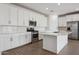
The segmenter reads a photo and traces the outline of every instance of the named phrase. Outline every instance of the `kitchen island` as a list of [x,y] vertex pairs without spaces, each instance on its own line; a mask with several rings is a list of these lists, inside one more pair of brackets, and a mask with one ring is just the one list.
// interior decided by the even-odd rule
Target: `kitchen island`
[[53,32],[55,33],[48,31],[46,32],[41,32],[40,34],[42,35],[43,41],[43,49],[44,49],[57,54],[68,44],[68,34],[70,34],[70,32],[64,32],[66,31],[60,32]]

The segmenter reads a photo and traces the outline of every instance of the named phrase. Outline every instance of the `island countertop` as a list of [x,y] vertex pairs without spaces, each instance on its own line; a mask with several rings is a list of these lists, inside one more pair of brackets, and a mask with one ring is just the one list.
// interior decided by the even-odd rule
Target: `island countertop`
[[43,32],[40,32],[40,34],[47,35],[56,35],[54,36],[63,35],[67,35],[71,33],[70,31],[62,31],[56,32],[47,31]]

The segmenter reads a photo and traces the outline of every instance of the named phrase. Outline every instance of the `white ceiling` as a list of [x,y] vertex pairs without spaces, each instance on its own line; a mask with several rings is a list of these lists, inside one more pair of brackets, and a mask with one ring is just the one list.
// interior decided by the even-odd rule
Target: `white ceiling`
[[[79,3],[62,3],[59,5],[56,3],[20,3],[18,4],[23,5],[30,8],[43,13],[47,15],[51,14],[50,13],[50,10],[54,10],[52,11],[56,13],[59,15],[71,12],[76,11],[77,8],[79,11]],[[46,8],[49,8],[47,11]]]

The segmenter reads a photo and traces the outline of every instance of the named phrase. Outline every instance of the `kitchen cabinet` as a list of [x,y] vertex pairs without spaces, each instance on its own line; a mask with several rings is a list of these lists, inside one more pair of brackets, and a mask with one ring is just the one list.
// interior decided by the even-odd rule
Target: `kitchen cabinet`
[[59,22],[59,26],[62,27],[68,26],[67,25],[67,20],[65,16],[61,17],[59,17],[59,21],[57,22]]
[[4,36],[0,35],[0,51],[3,51],[4,49],[4,44],[3,41],[4,43],[3,37]]
[[0,51],[4,51],[7,50],[21,46],[25,44],[27,44],[31,42],[31,33],[25,33],[27,34],[23,33],[15,34],[11,35],[13,34],[9,34],[5,33],[7,34],[1,34],[0,37]]
[[11,44],[9,37],[9,35],[2,34],[1,36],[0,34],[0,51],[4,51],[10,49],[10,42]]
[[19,6],[18,11],[18,24],[19,26],[23,26],[24,24],[24,15],[23,8],[20,8]]
[[28,10],[25,9],[24,12],[24,24],[25,26],[29,26],[29,14]]
[[20,42],[19,37],[17,34],[16,36],[12,36],[10,37],[11,43],[11,48],[16,48],[16,47],[20,46]]
[[79,21],[79,14],[71,14],[73,15],[68,15],[66,16],[67,22],[72,21]]
[[79,14],[73,14],[73,21],[79,21]]
[[20,35],[19,38],[20,41],[20,45],[22,45],[26,44],[26,40],[28,39],[25,39],[25,35]]
[[35,19],[37,23],[37,26],[40,27],[41,26],[40,22],[42,22],[40,18],[40,16],[36,16]]
[[45,17],[42,15],[38,14],[38,16],[36,16],[37,26],[40,27],[46,27],[47,25],[47,21],[46,17]]
[[31,33],[30,32],[25,35],[26,42],[27,44],[31,42]]
[[10,25],[17,25],[17,7],[13,6],[10,6]]
[[10,12],[10,7],[6,4],[0,4],[0,25],[8,25],[8,23],[10,19],[9,20],[10,14],[9,10]]
[[[67,15],[66,18],[67,21],[73,21],[73,16],[71,15]],[[64,15],[64,17],[65,17],[65,16]]]
[[14,6],[9,4],[0,4],[0,25],[17,25],[17,7]]
[[28,34],[24,34],[20,36],[19,35],[20,45],[22,45],[27,44],[31,42],[31,33],[26,33]]

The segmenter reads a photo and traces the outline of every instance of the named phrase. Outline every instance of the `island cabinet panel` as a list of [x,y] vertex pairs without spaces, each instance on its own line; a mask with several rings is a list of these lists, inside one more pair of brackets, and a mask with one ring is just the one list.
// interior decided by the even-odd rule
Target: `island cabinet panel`
[[42,36],[43,40],[43,49],[44,49],[57,54],[68,44],[68,34],[71,34],[67,32],[66,32],[53,33],[52,31],[52,33],[48,32],[42,32],[44,33],[40,33],[43,37]]

